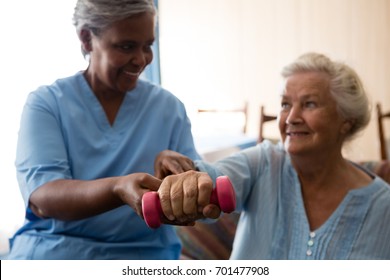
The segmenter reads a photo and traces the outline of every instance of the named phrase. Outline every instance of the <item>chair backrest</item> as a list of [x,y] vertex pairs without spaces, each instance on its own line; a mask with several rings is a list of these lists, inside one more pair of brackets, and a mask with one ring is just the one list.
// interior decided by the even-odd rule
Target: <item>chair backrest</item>
[[384,128],[384,124],[383,123],[385,118],[389,118],[390,120],[390,111],[385,113],[382,112],[381,104],[379,103],[378,102],[376,107],[377,111],[377,114],[378,128],[380,147],[380,155],[382,160],[387,160],[388,158],[387,140],[385,136]]
[[[240,127],[241,132],[245,134],[247,132],[248,126],[248,105],[246,101],[243,106],[237,107],[231,108],[233,107],[229,107],[223,108],[225,107],[207,108],[198,108],[198,114],[203,114],[206,116],[213,115],[217,116],[218,114],[222,119],[228,116],[231,117],[234,115],[238,118],[236,118],[240,123]],[[242,120],[243,119],[242,123],[240,120]],[[228,125],[230,124],[225,124]]]
[[264,106],[260,106],[260,122],[258,139],[258,143],[262,142],[264,139],[264,124],[267,122],[272,121],[277,119],[277,116],[275,115],[269,115],[265,113],[265,109]]

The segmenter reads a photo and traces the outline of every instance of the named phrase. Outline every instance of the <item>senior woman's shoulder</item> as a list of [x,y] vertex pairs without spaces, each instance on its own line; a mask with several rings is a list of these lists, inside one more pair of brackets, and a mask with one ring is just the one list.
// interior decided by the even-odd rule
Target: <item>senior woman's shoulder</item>
[[277,139],[273,140],[266,139],[259,143],[253,147],[252,152],[258,153],[263,156],[269,156],[270,158],[277,157],[285,157],[286,155],[283,144],[280,140]]
[[383,179],[383,180],[389,184],[390,184],[390,161],[388,160],[383,160],[379,161],[364,161],[358,162],[358,164],[372,173],[378,176]]
[[284,149],[282,141],[276,141],[276,142],[268,140],[264,140],[255,146],[242,150],[236,154],[243,160],[244,159],[254,166],[264,166],[266,165],[271,166],[274,168],[282,168],[285,164],[289,164],[290,161],[288,156]]
[[375,176],[372,183],[364,194],[368,194],[370,200],[372,204],[371,208],[375,211],[373,212],[382,213],[379,215],[384,215],[385,219],[390,219],[390,186],[388,181],[387,181],[376,172],[374,175]]
[[[388,181],[385,181],[385,179],[379,176],[377,176],[374,180],[374,182],[380,186],[380,198],[384,200],[389,210],[390,211],[390,185]],[[389,215],[390,213],[389,211]]]

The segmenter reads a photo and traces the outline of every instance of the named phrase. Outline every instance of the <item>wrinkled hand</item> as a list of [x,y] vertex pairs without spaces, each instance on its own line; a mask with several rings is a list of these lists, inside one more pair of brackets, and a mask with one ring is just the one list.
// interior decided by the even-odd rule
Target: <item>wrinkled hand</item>
[[162,182],[158,191],[162,209],[165,216],[168,220],[163,222],[175,224],[181,224],[185,225],[190,224],[199,219],[204,218],[211,218],[215,219],[219,217],[221,211],[218,206],[209,203],[213,187],[213,182],[207,173],[188,171],[183,173],[166,177]]
[[129,175],[121,177],[119,179],[116,188],[115,186],[117,196],[126,204],[133,208],[138,215],[143,219],[142,208],[142,197],[146,192],[151,191],[156,191],[160,188],[161,180],[149,174],[145,173],[134,173]]
[[164,150],[157,155],[154,165],[155,175],[157,178],[162,179],[170,175],[179,174],[191,170],[195,170],[195,165],[191,159],[177,152],[169,150]]

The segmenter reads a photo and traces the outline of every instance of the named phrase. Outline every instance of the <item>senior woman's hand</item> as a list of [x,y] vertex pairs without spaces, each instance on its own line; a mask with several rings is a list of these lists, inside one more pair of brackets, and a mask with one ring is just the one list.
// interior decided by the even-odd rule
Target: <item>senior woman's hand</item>
[[169,150],[164,150],[158,154],[156,158],[154,163],[155,177],[162,179],[170,175],[175,174],[179,174],[191,170],[195,170],[195,165],[191,159],[177,152]]
[[164,214],[169,220],[174,222],[188,224],[201,218],[210,218],[214,219],[218,218],[221,212],[220,208],[214,204],[210,204],[210,199],[213,187],[213,181],[207,173],[192,171],[188,171],[183,173],[166,177],[162,182],[158,191],[162,209]]

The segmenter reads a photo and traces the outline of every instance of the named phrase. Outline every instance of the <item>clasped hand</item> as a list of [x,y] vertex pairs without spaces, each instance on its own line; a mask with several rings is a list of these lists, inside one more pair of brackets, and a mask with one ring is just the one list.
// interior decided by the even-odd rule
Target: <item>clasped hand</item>
[[192,160],[178,153],[168,150],[160,153],[157,157],[155,163],[155,176],[144,173],[134,173],[121,178],[118,188],[116,192],[124,203],[128,204],[136,211],[139,216],[143,217],[142,208],[142,196],[149,191],[157,191],[160,199],[161,206],[164,216],[160,222],[173,225],[193,225],[196,220],[204,218],[210,218],[214,219],[218,218],[221,212],[220,208],[214,204],[210,204],[210,199],[213,187],[213,181],[207,173],[197,172]]
[[210,198],[213,187],[213,182],[209,175],[205,173],[195,171],[195,166],[192,160],[176,152],[167,150],[162,152],[156,157],[155,164],[155,176],[161,179],[164,178],[158,190],[159,197],[164,215],[167,219],[163,221],[165,223],[179,225],[191,225],[197,220],[203,218],[210,218],[214,219],[218,218],[221,212],[220,208],[214,204],[210,204]]

